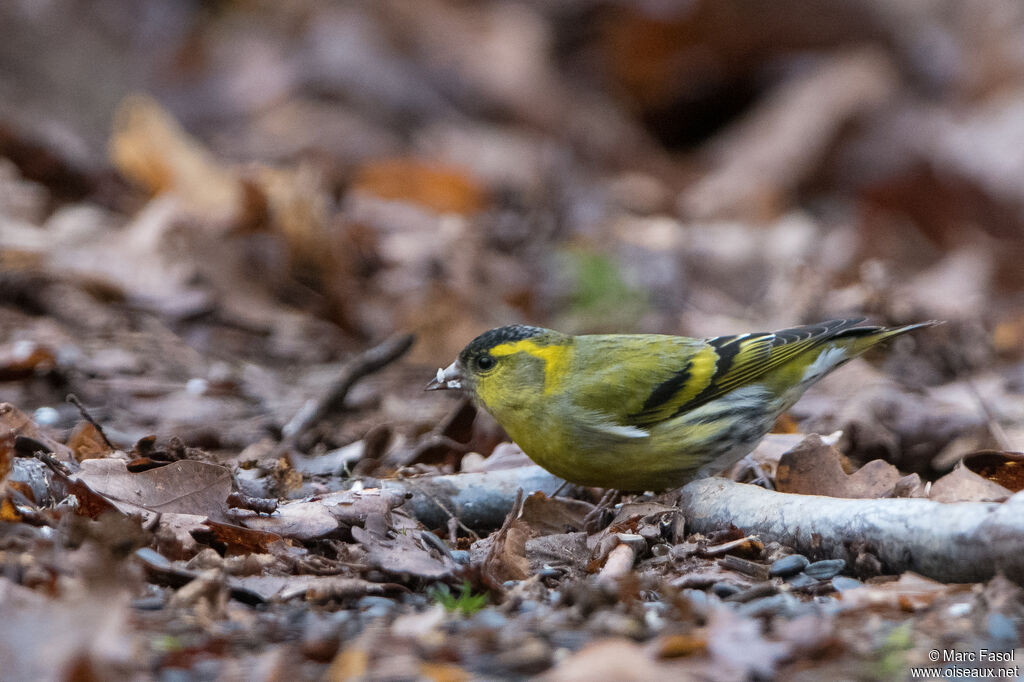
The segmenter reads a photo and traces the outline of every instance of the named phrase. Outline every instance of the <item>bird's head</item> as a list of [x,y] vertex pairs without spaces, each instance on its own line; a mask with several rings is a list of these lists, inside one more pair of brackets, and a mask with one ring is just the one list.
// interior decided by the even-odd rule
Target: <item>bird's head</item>
[[489,330],[471,341],[459,354],[457,359],[446,368],[438,370],[436,377],[427,385],[426,390],[460,389],[467,392],[476,400],[493,412],[507,406],[519,404],[541,395],[551,380],[551,373],[563,368],[572,337],[549,329],[523,325],[512,325]]

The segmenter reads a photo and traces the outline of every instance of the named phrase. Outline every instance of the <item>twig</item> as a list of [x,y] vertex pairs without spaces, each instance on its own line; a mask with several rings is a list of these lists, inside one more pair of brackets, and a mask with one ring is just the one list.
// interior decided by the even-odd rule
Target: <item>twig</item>
[[453,521],[462,529],[476,540],[480,540],[480,536],[472,529],[466,525],[438,498],[418,484],[414,479],[408,478],[401,478],[405,483],[414,490],[430,500],[448,517],[449,522]]
[[230,508],[238,508],[250,510],[263,514],[271,514],[278,508],[278,500],[274,499],[253,497],[239,492],[232,492],[227,499],[227,503]]
[[31,456],[40,461],[56,473],[64,477],[69,477],[71,473],[70,469],[54,457],[53,453],[43,450],[34,450]]
[[302,437],[313,427],[332,413],[339,410],[352,387],[362,378],[381,369],[405,354],[413,345],[415,338],[411,333],[389,338],[380,344],[357,355],[342,367],[338,376],[328,389],[318,400],[307,402],[291,420],[283,428],[283,437],[278,450],[286,450],[296,446]]
[[607,489],[598,504],[583,517],[582,524],[585,529],[591,528],[591,524],[598,525],[604,513],[608,511],[620,494],[620,491],[613,489]]
[[97,431],[107,447],[113,450],[117,449],[108,438],[102,426],[88,411],[75,394],[67,394],[66,401],[75,405],[83,419],[92,425]]

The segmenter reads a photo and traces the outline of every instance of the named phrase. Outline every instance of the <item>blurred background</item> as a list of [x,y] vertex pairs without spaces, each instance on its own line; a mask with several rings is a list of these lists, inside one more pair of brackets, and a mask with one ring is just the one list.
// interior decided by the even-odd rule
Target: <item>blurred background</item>
[[[325,368],[395,333],[416,332],[412,370],[370,398],[389,415],[411,418],[426,366],[446,365],[467,341],[488,327],[524,321],[570,331],[658,332],[699,336],[785,327],[841,315],[865,314],[884,324],[942,318],[950,323],[896,348],[885,368],[915,386],[942,384],[972,373],[989,378],[997,397],[1024,392],[1024,5],[1014,0],[692,0],[521,2],[375,2],[123,0],[13,0],[0,4],[0,379],[0,397],[29,410],[55,404],[52,424],[73,423],[75,410],[59,403],[72,388],[130,436],[163,429],[207,445],[241,448],[276,428],[325,382]],[[931,457],[964,431],[958,425],[927,450]],[[965,398],[971,427],[991,419]],[[364,434],[367,424],[354,424],[336,443]],[[995,415],[1019,426],[1024,415]]]

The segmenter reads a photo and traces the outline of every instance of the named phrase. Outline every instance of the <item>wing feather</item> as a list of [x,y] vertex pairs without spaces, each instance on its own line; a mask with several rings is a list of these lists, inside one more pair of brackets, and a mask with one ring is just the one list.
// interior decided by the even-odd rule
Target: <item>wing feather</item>
[[[750,383],[837,335],[860,330],[861,319],[845,319],[771,332],[755,333],[700,339],[653,335],[637,336],[625,340],[622,336],[589,336],[588,354],[580,359],[581,369],[575,373],[573,401],[580,408],[609,417],[601,423],[600,430],[610,429],[619,436],[639,437],[638,429],[644,432],[652,426],[705,404]],[[632,352],[622,353],[622,344],[630,344]]]

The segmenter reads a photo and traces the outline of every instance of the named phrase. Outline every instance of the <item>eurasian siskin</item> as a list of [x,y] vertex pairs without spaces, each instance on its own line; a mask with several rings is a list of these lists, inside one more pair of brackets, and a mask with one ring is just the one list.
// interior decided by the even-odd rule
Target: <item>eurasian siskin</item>
[[773,332],[744,334],[703,339],[662,335],[568,335],[548,329],[519,325],[488,330],[468,344],[450,366],[440,370],[427,389],[464,389],[501,424],[512,439],[539,465],[570,482],[625,490],[664,490],[682,485],[694,477],[722,469],[749,453],[783,413],[818,379],[883,340],[936,323],[928,322],[893,328],[862,325],[863,319],[842,319]]

